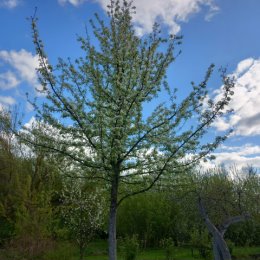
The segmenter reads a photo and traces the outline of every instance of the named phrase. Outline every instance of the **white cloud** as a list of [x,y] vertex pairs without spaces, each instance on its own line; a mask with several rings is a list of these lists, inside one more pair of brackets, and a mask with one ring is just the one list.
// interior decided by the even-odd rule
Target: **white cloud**
[[9,89],[14,88],[19,85],[20,81],[19,81],[14,73],[10,71],[6,71],[8,72],[1,73],[0,76],[0,90],[5,90]]
[[9,96],[0,96],[0,103],[2,103],[6,105],[11,105],[15,104],[16,100],[15,102],[15,99]]
[[[175,34],[179,32],[181,28],[180,25],[181,22],[187,22],[193,14],[200,12],[203,7],[207,7],[208,11],[204,19],[208,21],[219,11],[219,9],[214,2],[214,0],[153,0],[148,2],[147,0],[135,0],[134,5],[137,9],[137,13],[133,17],[134,22],[136,26],[136,31],[138,35],[142,35],[148,33],[152,31],[153,25],[156,21],[161,22],[159,23],[168,27],[169,32]],[[75,6],[78,6],[89,0],[57,0],[62,5],[69,3]],[[110,0],[93,0],[100,4],[104,10],[107,10],[107,6],[110,2]]]
[[75,6],[80,6],[78,5],[82,4],[88,0],[58,0],[58,3],[61,5],[66,5],[64,4],[69,3]]
[[253,64],[254,63],[254,59],[253,58],[250,58],[246,59],[242,61],[237,65],[237,70],[236,68],[235,74],[240,75],[250,69],[250,68]]
[[38,87],[39,85],[37,77],[36,69],[39,63],[38,61],[38,57],[33,55],[32,53],[22,49],[20,51],[16,51],[12,50],[11,51],[1,50],[0,53],[0,61],[4,62],[4,64],[10,66],[12,70],[8,70],[8,71],[0,74],[0,89],[8,89],[16,87],[22,82],[28,82],[31,86]]
[[256,145],[248,144],[246,144],[242,146],[221,146],[220,148],[220,152],[213,153],[216,157],[217,158],[213,161],[209,162],[202,162],[201,165],[205,168],[214,168],[215,166],[219,166],[223,164],[226,166],[234,166],[234,165],[238,168],[246,167],[248,166],[252,166],[258,168],[260,168],[260,146]]
[[[259,104],[260,96],[260,58],[258,59],[249,58],[242,61],[238,64],[236,69],[233,75],[237,81],[234,91],[235,93],[230,103],[229,108],[233,109],[233,114],[228,117],[224,117],[217,120],[214,124],[217,130],[222,131],[226,130],[233,126],[234,130],[234,135],[251,136],[260,135],[260,108]],[[221,89],[217,91],[216,99],[220,98]]]
[[27,51],[23,49],[19,50],[21,51],[9,51],[9,52],[5,50],[0,51],[0,59],[4,61],[8,64],[12,66],[18,73],[21,78],[26,81],[32,84],[33,84],[37,81],[37,77],[35,69],[37,68],[38,64],[38,57],[33,55],[32,53]]
[[0,96],[0,111],[1,111],[5,109],[9,106],[14,105],[16,103],[15,99],[9,96]]
[[18,6],[20,2],[19,0],[0,0],[0,9],[1,7],[10,9],[14,8]]
[[210,7],[210,9],[208,13],[206,14],[205,19],[206,21],[210,22],[213,17],[217,14],[219,13],[220,9],[217,5],[211,4]]
[[175,34],[179,32],[181,28],[180,22],[187,22],[193,14],[200,12],[202,7],[205,6],[209,8],[209,10],[205,18],[207,20],[211,19],[214,14],[218,11],[218,7],[214,4],[213,0],[164,0],[166,1],[156,0],[150,1],[148,5],[146,0],[137,0],[134,2],[137,8],[137,13],[134,17],[134,21],[137,25],[138,31],[140,35],[151,32],[154,22],[158,21],[162,24],[167,26],[171,34]]

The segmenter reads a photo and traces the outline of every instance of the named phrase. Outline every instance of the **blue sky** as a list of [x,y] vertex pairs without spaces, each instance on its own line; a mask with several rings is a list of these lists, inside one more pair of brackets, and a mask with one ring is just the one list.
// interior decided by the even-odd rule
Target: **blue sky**
[[[137,34],[142,35],[151,31],[152,25],[155,21],[159,21],[166,32],[184,35],[183,43],[180,47],[182,53],[171,67],[168,74],[169,83],[174,87],[179,87],[181,97],[189,90],[191,81],[199,82],[203,77],[208,66],[213,62],[217,67],[226,66],[229,73],[236,77],[237,81],[234,98],[230,105],[234,112],[231,117],[218,120],[210,133],[215,134],[220,134],[229,128],[234,126],[234,133],[223,146],[216,151],[217,158],[215,163],[237,164],[239,166],[252,165],[260,168],[260,101],[260,0],[134,0],[137,7],[137,13],[134,19]],[[39,19],[39,29],[50,61],[54,63],[58,57],[76,57],[81,54],[75,35],[84,35],[84,27],[88,20],[93,17],[94,11],[105,17],[106,0],[0,0],[0,36],[0,108],[17,105],[26,113],[25,120],[29,121],[33,114],[30,107],[26,102],[25,92],[29,92],[31,96],[36,94],[34,88],[38,86],[37,78],[35,71],[37,60],[31,38],[30,23],[25,19],[34,14],[34,9],[37,5],[37,15]],[[220,91],[221,84],[216,72],[211,80],[210,89],[213,95],[217,97]]]

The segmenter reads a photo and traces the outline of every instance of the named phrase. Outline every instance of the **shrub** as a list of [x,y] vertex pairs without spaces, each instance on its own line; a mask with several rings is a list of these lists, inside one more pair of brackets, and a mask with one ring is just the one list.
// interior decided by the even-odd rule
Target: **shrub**
[[175,252],[175,248],[174,243],[172,239],[173,238],[166,238],[161,241],[161,244],[165,251],[165,259],[168,260],[174,260]]
[[191,244],[192,248],[196,248],[198,250],[199,254],[200,257],[204,259],[209,259],[211,256],[212,251],[211,242],[208,235],[208,232],[205,230],[200,231],[196,230],[192,230],[191,235]]
[[137,256],[139,248],[139,243],[136,235],[131,236],[133,237],[126,237],[123,242],[124,242],[124,246],[123,247],[125,260],[135,260]]
[[9,241],[9,239],[11,239],[14,234],[14,224],[12,223],[6,218],[2,216],[0,216],[0,247],[4,246],[5,243]]
[[229,249],[231,255],[233,255],[233,250],[235,246],[235,243],[228,239],[227,238],[226,242]]

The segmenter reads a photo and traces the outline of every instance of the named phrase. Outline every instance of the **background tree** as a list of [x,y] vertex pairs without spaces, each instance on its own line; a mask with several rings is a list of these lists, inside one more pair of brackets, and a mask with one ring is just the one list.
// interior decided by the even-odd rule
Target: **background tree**
[[[183,101],[177,100],[176,91],[172,91],[166,81],[166,70],[174,60],[173,52],[176,45],[180,43],[180,37],[173,36],[163,37],[158,25],[155,25],[152,33],[142,38],[137,37],[132,22],[132,16],[134,9],[129,1],[111,1],[108,10],[109,20],[107,24],[96,14],[96,22],[90,21],[94,35],[98,42],[98,46],[92,45],[89,35],[85,38],[79,37],[79,41],[84,52],[83,56],[74,61],[59,59],[58,64],[54,67],[49,64],[36,28],[36,17],[31,18],[34,41],[40,64],[38,69],[39,77],[46,100],[43,104],[33,103],[37,114],[36,119],[52,129],[52,134],[48,134],[40,128],[26,129],[31,133],[22,135],[23,140],[58,156],[64,156],[69,161],[73,162],[74,166],[84,168],[90,178],[94,178],[104,181],[110,192],[109,237],[109,260],[116,260],[116,220],[117,208],[125,198],[149,190],[167,170],[185,166],[193,163],[206,156],[225,138],[219,136],[209,143],[203,143],[201,139],[216,118],[222,115],[225,107],[229,102],[234,82],[223,73],[223,97],[215,103],[211,100],[205,102],[207,95],[206,86],[214,66],[210,66],[203,81],[198,85],[192,84],[192,90]],[[165,104],[158,104],[148,117],[143,115],[144,105],[155,99],[162,90],[169,98]],[[191,155],[189,160],[183,160],[187,154]],[[127,189],[121,184],[127,184]]]
[[55,178],[54,167],[50,167],[43,153],[39,149],[34,151],[34,156],[32,157],[27,146],[21,146],[18,141],[10,130],[15,120],[15,116],[6,111],[0,111],[0,175],[1,179],[0,190],[0,242],[1,246],[12,247],[13,251],[19,252],[19,254],[34,257],[43,252],[49,245],[51,234],[49,227],[51,223],[52,214],[51,197],[54,187]]
[[143,248],[159,247],[162,240],[171,237],[177,242],[178,234],[177,235],[178,223],[177,219],[179,216],[179,208],[170,198],[168,192],[158,191],[153,189],[149,192],[132,197],[122,203],[118,212],[118,235],[122,237],[137,235],[140,242],[140,246]]
[[244,209],[250,213],[250,219],[247,221],[232,225],[226,232],[226,238],[231,239],[237,246],[246,245],[260,245],[260,206],[258,202],[260,199],[260,179],[259,174],[255,168],[249,167],[240,172],[235,175],[234,179],[237,184],[237,194],[240,195],[236,197],[240,198],[241,209],[245,208]]
[[15,207],[19,205],[13,203],[13,199],[18,188],[17,179],[18,178],[16,169],[19,168],[18,163],[14,155],[14,149],[12,139],[12,133],[8,130],[11,123],[9,114],[4,111],[0,111],[0,177],[1,181],[0,186],[0,220],[1,224],[0,235],[0,246],[3,246],[4,243],[14,235],[15,227]]
[[73,182],[67,183],[64,187],[62,198],[62,207],[61,212],[66,225],[76,240],[79,247],[80,253],[80,260],[83,260],[84,254],[85,249],[87,244],[91,239],[95,233],[100,227],[103,221],[103,209],[102,200],[100,194],[96,191],[92,191],[82,187],[82,183],[78,181],[73,180]]
[[[224,237],[225,233],[231,225],[239,222],[248,220],[251,216],[251,214],[259,211],[258,201],[260,189],[258,176],[249,175],[245,172],[241,175],[228,172],[224,169],[216,169],[211,176],[202,176],[201,189],[197,190],[199,211],[206,226],[213,239],[213,251],[215,260],[224,260],[231,259],[230,251]],[[255,191],[249,191],[250,187],[254,187]],[[249,197],[251,201],[248,201]]]

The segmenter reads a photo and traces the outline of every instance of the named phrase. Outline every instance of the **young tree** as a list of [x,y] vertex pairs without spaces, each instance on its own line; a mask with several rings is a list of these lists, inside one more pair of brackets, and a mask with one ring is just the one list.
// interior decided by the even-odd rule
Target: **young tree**
[[64,187],[64,190],[62,196],[62,208],[61,212],[67,226],[70,231],[76,239],[80,252],[80,260],[83,260],[84,255],[84,251],[87,244],[101,225],[103,220],[102,213],[103,208],[102,201],[100,195],[96,192],[85,190],[79,182],[74,182]]
[[[74,61],[59,59],[57,66],[53,67],[49,63],[37,30],[36,17],[31,17],[33,37],[40,63],[38,70],[39,78],[47,101],[41,105],[34,103],[37,114],[36,119],[52,129],[52,134],[48,134],[40,128],[27,129],[30,133],[24,133],[22,138],[29,143],[41,147],[54,154],[65,157],[67,161],[73,162],[75,167],[80,167],[89,173],[88,177],[105,181],[110,192],[109,237],[109,260],[116,260],[116,220],[117,208],[125,198],[149,190],[166,171],[174,169],[184,165],[189,165],[208,155],[226,137],[217,137],[209,143],[203,143],[201,139],[216,118],[223,114],[225,106],[229,103],[234,81],[222,73],[223,85],[223,97],[215,103],[211,100],[206,102],[207,93],[206,86],[214,66],[210,66],[203,81],[198,85],[192,84],[193,89],[183,101],[177,100],[176,91],[171,91],[166,81],[166,73],[169,66],[174,60],[174,49],[181,39],[175,36],[163,37],[158,25],[154,25],[153,32],[147,36],[140,38],[136,36],[132,21],[132,17],[134,10],[130,1],[111,0],[108,9],[109,23],[105,22],[96,14],[96,22],[90,21],[95,37],[100,45],[93,46],[89,37],[79,37],[79,41],[84,52],[84,56]],[[143,112],[144,105],[156,98],[163,89],[169,94],[169,102],[156,106],[149,116],[144,117]],[[191,155],[188,160],[184,160],[186,154]]]

